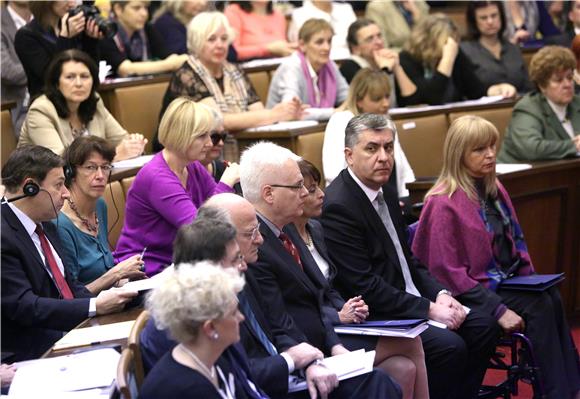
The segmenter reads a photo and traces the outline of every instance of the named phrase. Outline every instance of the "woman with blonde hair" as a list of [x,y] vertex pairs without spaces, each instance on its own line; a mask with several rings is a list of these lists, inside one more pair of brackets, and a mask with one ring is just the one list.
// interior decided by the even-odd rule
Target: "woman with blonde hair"
[[[345,140],[345,129],[348,123],[354,116],[364,113],[370,113],[387,114],[390,106],[389,100],[391,89],[388,76],[382,71],[377,71],[367,68],[363,68],[355,76],[350,85],[347,98],[344,105],[344,110],[333,114],[328,123],[325,131],[322,155],[323,168],[326,185],[330,184],[347,165],[344,156]],[[409,194],[405,184],[416,180],[413,171],[402,149],[397,135],[395,135],[395,167],[388,184],[394,184],[400,197],[407,197]]]
[[398,101],[401,106],[420,104],[439,104],[466,99],[474,99],[484,96],[501,95],[505,97],[514,97],[517,91],[511,84],[504,83],[496,84],[486,87],[476,75],[474,66],[461,50],[458,44],[460,38],[458,30],[454,23],[444,14],[437,13],[424,18],[413,30],[410,38],[400,55],[400,63],[407,75],[418,88],[413,94],[406,97],[398,93]]
[[335,63],[330,60],[330,53],[333,29],[329,22],[322,19],[311,19],[302,25],[299,32],[299,50],[282,62],[272,77],[268,94],[267,108],[270,108],[281,102],[297,99],[303,104],[307,104],[310,108],[305,116],[310,119],[328,120],[335,110],[346,98],[348,91],[348,84]]
[[216,183],[212,177],[200,162],[212,146],[210,136],[217,127],[216,111],[189,98],[179,97],[171,103],[161,121],[159,129],[159,140],[165,148],[140,170],[127,194],[125,222],[116,248],[115,257],[125,259],[136,254],[144,253],[145,270],[148,275],[156,274],[172,262],[172,243],[178,229],[181,225],[191,222],[196,216],[198,207],[213,194],[233,191],[232,187],[239,181],[238,164],[230,164],[221,177],[220,182]]
[[580,370],[577,351],[571,338],[558,288],[552,287],[540,292],[502,290],[501,284],[507,277],[533,275],[534,270],[518,219],[508,193],[496,177],[495,168],[496,145],[500,135],[495,126],[485,119],[475,116],[464,116],[454,121],[448,131],[444,146],[442,172],[434,186],[427,194],[412,247],[413,252],[438,280],[452,291],[453,296],[463,304],[473,310],[493,316],[505,333],[520,331],[526,334],[532,343],[549,398],[577,398],[580,390]]
[[[180,343],[159,360],[145,379],[139,397],[144,399],[151,398],[188,398],[229,399],[250,397],[243,388],[243,384],[250,385],[252,381],[241,381],[248,378],[246,364],[240,363],[233,352],[232,345],[240,340],[239,323],[245,319],[238,309],[237,294],[243,289],[244,278],[233,268],[226,269],[208,262],[199,262],[194,264],[182,263],[176,269],[161,285],[153,291],[147,302],[147,306],[158,328],[169,330],[170,336]],[[251,398],[266,398],[254,384]]]

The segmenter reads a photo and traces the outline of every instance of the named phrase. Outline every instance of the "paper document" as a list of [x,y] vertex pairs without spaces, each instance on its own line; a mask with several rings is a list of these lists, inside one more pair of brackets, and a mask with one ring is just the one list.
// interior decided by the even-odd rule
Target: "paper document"
[[152,159],[154,155],[143,155],[138,157],[130,159],[120,161],[116,162],[113,163],[114,168],[123,168],[142,167]]
[[429,327],[426,321],[421,324],[408,329],[394,328],[372,327],[363,328],[352,326],[338,326],[334,328],[337,334],[361,335],[380,336],[385,336],[409,338],[415,338]]
[[127,282],[122,288],[125,289],[138,292],[153,289],[163,283],[167,277],[171,275],[174,270],[174,266],[170,265],[160,273],[146,279],[139,280]]
[[470,100],[448,103],[441,105],[429,105],[419,106],[399,107],[390,109],[389,112],[390,115],[398,115],[410,113],[430,111],[442,110],[461,107],[473,106],[490,104],[504,100],[503,96],[485,96],[475,100]]
[[300,121],[293,121],[279,122],[279,123],[252,128],[245,130],[248,132],[260,132],[281,131],[315,126],[319,123],[317,121],[309,120],[302,120]]
[[532,168],[532,166],[533,165],[524,163],[518,164],[520,163],[512,164],[504,164],[498,163],[500,164],[496,164],[496,173],[498,174],[502,174],[515,172]]
[[557,274],[535,274],[524,276],[517,276],[506,279],[500,285],[501,289],[511,290],[534,291],[543,291],[559,283],[564,280],[564,273],[559,273]]
[[16,364],[18,370],[10,387],[9,397],[20,398],[65,398],[72,397],[95,398],[110,393],[109,387],[115,382],[117,366],[121,355],[113,348],[104,348],[70,355],[24,362]]
[[134,319],[129,321],[90,327],[73,329],[62,338],[54,344],[54,350],[60,350],[70,348],[95,345],[119,339],[127,338],[134,323]]
[[[322,361],[324,366],[335,373],[340,381],[360,375],[371,372],[373,368],[375,355],[375,351],[364,352],[364,348],[344,354],[326,358]],[[294,392],[308,389],[307,388],[307,382],[304,380],[290,384],[289,387],[288,392]]]

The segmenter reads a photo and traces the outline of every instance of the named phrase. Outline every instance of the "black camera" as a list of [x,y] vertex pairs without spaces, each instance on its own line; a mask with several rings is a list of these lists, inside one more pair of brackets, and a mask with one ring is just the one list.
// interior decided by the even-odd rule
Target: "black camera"
[[101,33],[107,38],[111,39],[116,35],[117,31],[117,26],[115,22],[106,19],[101,16],[98,8],[93,5],[81,4],[74,8],[69,11],[69,18],[74,16],[82,12],[88,22],[89,19],[93,19],[97,25]]

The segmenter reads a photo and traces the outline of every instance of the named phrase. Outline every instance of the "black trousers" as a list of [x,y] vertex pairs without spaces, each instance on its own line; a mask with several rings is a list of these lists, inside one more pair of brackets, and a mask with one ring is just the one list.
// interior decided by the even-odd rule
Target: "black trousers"
[[525,334],[532,343],[536,359],[539,364],[548,399],[555,399],[570,398],[572,394],[580,389],[580,369],[577,350],[572,339],[566,320],[560,295],[557,287],[552,287],[544,292],[534,292],[501,290],[497,293],[502,297],[503,303],[522,317],[526,324]]
[[431,326],[421,334],[423,345],[429,382],[430,399],[467,399],[476,398],[483,379],[490,357],[494,352],[500,331],[497,321],[489,316],[477,312],[471,311],[459,329],[455,331]]

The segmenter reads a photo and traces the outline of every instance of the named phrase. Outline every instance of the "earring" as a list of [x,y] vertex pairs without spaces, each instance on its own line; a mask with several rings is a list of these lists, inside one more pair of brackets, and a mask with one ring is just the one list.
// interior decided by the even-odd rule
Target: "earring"
[[219,334],[216,332],[214,332],[211,337],[213,340],[217,340],[219,338]]

